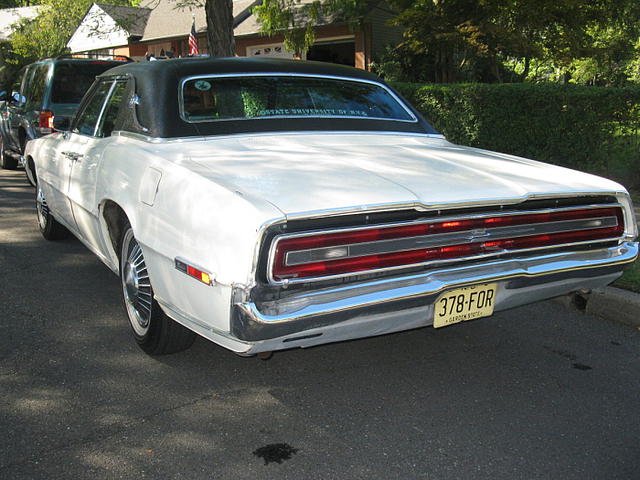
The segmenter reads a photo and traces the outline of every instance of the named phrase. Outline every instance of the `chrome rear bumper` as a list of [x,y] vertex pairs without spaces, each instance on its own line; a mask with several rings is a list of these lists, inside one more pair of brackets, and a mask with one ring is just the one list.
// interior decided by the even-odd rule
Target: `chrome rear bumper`
[[443,291],[467,285],[498,282],[495,311],[502,310],[584,289],[601,288],[616,279],[628,263],[634,261],[638,255],[638,242],[626,242],[617,246],[589,251],[555,253],[526,258],[514,258],[488,262],[478,265],[449,268],[392,278],[388,278],[298,293],[280,300],[267,302],[243,302],[232,306],[231,335],[240,341],[257,343],[247,353],[312,345],[393,332],[432,324],[434,302]]

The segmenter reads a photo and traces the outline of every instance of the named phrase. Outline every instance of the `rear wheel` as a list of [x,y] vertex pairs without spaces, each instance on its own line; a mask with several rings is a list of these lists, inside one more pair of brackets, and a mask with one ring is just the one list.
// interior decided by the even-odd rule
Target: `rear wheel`
[[5,149],[5,144],[4,139],[2,134],[0,132],[0,165],[3,169],[7,169],[12,170],[16,169],[18,165],[18,160],[10,156],[9,156]]
[[69,231],[53,217],[50,211],[42,190],[38,187],[37,191],[36,202],[36,208],[39,227],[40,231],[44,238],[51,241],[58,240],[65,238],[69,235]]
[[155,355],[179,352],[190,347],[195,339],[195,333],[171,319],[166,315],[154,298],[153,292],[143,252],[139,244],[136,240],[130,226],[126,225],[120,244],[120,274],[125,306],[134,337],[139,346],[148,354]]

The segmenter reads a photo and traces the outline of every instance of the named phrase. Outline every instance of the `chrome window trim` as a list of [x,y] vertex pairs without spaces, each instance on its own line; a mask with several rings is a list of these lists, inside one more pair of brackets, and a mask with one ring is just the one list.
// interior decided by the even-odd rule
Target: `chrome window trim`
[[329,135],[333,136],[340,135],[356,135],[397,136],[422,137],[441,140],[446,140],[445,136],[440,134],[413,132],[373,131],[368,130],[364,131],[357,130],[351,131],[345,131],[341,130],[337,131],[318,130],[302,131],[290,131],[254,132],[238,133],[219,135],[206,135],[179,137],[154,137],[134,132],[122,130],[112,132],[112,136],[116,135],[120,136],[133,138],[150,143],[158,144],[169,143],[211,141],[221,139],[253,137],[276,136],[286,135],[293,136],[316,135]]
[[384,224],[328,229],[297,233],[276,235],[272,240],[268,254],[266,274],[269,284],[283,286],[290,284],[309,283],[351,277],[359,275],[373,274],[402,269],[407,269],[422,266],[426,266],[487,258],[508,253],[517,253],[552,249],[562,247],[616,241],[620,242],[628,238],[624,235],[619,237],[579,242],[565,243],[554,245],[524,249],[504,250],[488,253],[450,259],[442,259],[370,270],[315,277],[306,277],[302,279],[294,279],[276,280],[273,276],[273,270],[275,259],[275,252],[278,244],[282,239],[297,238],[325,234],[351,232],[376,228],[388,228],[421,224],[437,223],[450,221],[533,214],[539,214],[577,210],[583,210],[603,208],[620,208],[624,212],[624,206],[618,203],[609,204],[595,204],[535,210],[490,212],[479,214],[438,217],[429,220],[400,222]]
[[[91,135],[85,134],[78,131],[71,131],[71,133],[87,137],[96,138],[105,138],[103,137],[98,137],[97,134],[102,127],[104,113],[115,88],[118,83],[128,82],[129,78],[125,75],[117,75],[113,76],[99,77],[98,83],[107,83],[111,82],[111,85],[108,91],[99,113],[96,124]],[[83,114],[88,104],[85,104],[82,112]]]
[[[126,88],[126,77],[125,79],[114,77],[111,79],[113,80],[105,101],[102,106],[96,127],[95,126],[93,137],[98,138],[106,138],[102,135],[102,130],[104,126],[104,116],[111,99],[118,84],[124,84]],[[101,133],[100,137],[98,134]]]
[[[228,121],[261,120],[288,119],[296,119],[309,118],[314,119],[321,118],[326,119],[337,118],[344,119],[377,120],[393,122],[412,123],[418,123],[418,119],[408,106],[388,87],[379,82],[365,79],[357,79],[350,77],[316,74],[308,74],[285,72],[258,72],[254,73],[205,74],[186,77],[180,80],[178,96],[179,112],[180,118],[187,123],[204,123]],[[333,116],[311,115],[307,116],[299,115],[293,116],[245,117],[218,119],[196,120],[191,120],[187,118],[184,107],[184,86],[186,82],[194,80],[211,78],[256,77],[279,77],[296,77],[337,80],[369,84],[381,88],[394,99],[411,118],[412,120],[372,117],[344,116]]]
[[[75,122],[74,129],[70,132],[84,137],[97,138],[96,133],[101,123],[102,117],[106,108],[106,106],[113,90],[116,81],[111,77],[107,77],[99,80],[98,83],[106,84],[111,83],[102,104],[91,134],[82,133],[77,127],[77,122]],[[99,87],[97,85],[88,102],[84,104],[82,109],[77,117],[77,121],[80,121],[81,117],[85,112],[91,101],[95,96]]]

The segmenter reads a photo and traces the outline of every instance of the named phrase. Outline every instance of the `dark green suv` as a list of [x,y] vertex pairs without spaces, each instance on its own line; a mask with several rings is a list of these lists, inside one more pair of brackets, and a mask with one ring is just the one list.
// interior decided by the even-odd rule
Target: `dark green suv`
[[7,169],[16,169],[20,164],[24,166],[30,183],[35,186],[36,180],[33,165],[26,165],[23,156],[25,145],[30,140],[53,132],[59,129],[65,129],[77,109],[84,94],[92,84],[96,76],[111,68],[132,60],[126,57],[114,57],[113,59],[79,58],[67,56],[61,56],[55,58],[39,60],[23,68],[16,77],[10,95],[0,91],[0,167]]

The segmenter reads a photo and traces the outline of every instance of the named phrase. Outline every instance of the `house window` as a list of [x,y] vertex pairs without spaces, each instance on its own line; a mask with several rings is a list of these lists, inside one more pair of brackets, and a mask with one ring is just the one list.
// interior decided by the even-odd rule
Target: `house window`
[[283,44],[275,44],[271,45],[268,45],[252,47],[248,47],[248,57],[259,57],[282,58],[293,58],[294,54],[286,50]]
[[355,40],[353,38],[331,41],[320,41],[311,46],[307,53],[306,59],[309,60],[319,61],[352,66],[355,66]]
[[87,55],[92,58],[100,58],[104,56],[113,56],[114,54],[114,49],[112,48],[105,48],[107,49],[92,50],[94,51],[87,52]]

